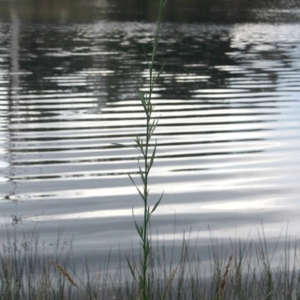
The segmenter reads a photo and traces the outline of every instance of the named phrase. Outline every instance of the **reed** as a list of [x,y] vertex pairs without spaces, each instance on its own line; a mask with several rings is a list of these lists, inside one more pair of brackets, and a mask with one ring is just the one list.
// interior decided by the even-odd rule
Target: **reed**
[[162,69],[158,72],[156,74],[154,68],[160,36],[161,20],[163,9],[166,3],[166,0],[160,0],[155,30],[153,39],[152,52],[149,60],[146,54],[145,55],[147,61],[149,76],[147,92],[137,91],[143,108],[146,123],[144,136],[137,136],[135,139],[135,146],[139,151],[141,155],[139,159],[139,173],[143,186],[141,190],[138,186],[133,178],[129,173],[129,178],[136,188],[143,202],[143,222],[140,226],[134,218],[134,209],[133,212],[134,224],[141,242],[142,250],[141,271],[138,275],[134,266],[127,257],[127,262],[133,277],[133,278],[139,282],[139,288],[142,292],[144,300],[149,300],[152,291],[151,276],[148,271],[150,263],[150,258],[152,246],[149,226],[152,214],[154,213],[162,200],[163,194],[160,197],[152,207],[149,205],[149,185],[148,178],[155,159],[157,144],[152,145],[152,138],[159,120],[151,118],[155,106],[152,103],[152,95],[155,85],[155,84],[161,73]]

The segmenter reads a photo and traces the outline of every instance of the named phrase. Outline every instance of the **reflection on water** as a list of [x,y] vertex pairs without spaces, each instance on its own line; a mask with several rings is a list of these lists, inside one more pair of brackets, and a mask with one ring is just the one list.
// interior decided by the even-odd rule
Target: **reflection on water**
[[[153,26],[149,23],[101,21],[85,24],[46,24],[22,22],[12,9],[10,23],[0,21],[0,142],[1,194],[1,224],[12,215],[21,216],[23,228],[29,229],[37,222],[49,236],[55,236],[58,224],[67,224],[66,233],[76,233],[76,251],[89,251],[90,244],[95,244],[91,250],[113,246],[120,242],[127,247],[131,238],[135,239],[130,208],[135,207],[135,215],[139,218],[141,214],[141,203],[128,178],[128,172],[137,176],[137,151],[131,147],[122,147],[118,144],[133,145],[134,136],[144,131],[143,113],[135,92],[136,87],[145,88],[145,80],[149,77],[143,55],[143,46],[148,53]],[[158,143],[158,152],[151,179],[152,199],[164,190],[165,197],[154,218],[153,227],[168,238],[173,229],[173,219],[176,212],[178,233],[191,227],[208,237],[207,225],[217,234],[225,237],[237,231],[239,236],[245,236],[263,220],[269,235],[276,235],[289,220],[291,233],[297,228],[299,203],[300,129],[299,108],[300,24],[256,24],[252,23],[227,25],[181,24],[168,23],[163,26],[168,32],[161,44],[158,58],[157,71],[165,61],[165,67],[154,94],[155,116],[161,118],[155,136]],[[97,241],[102,243],[95,248]]]
[[[12,8],[16,11],[22,20],[37,23],[46,23],[50,22],[59,23],[92,23],[101,20],[107,20],[149,22],[153,22],[156,18],[158,2],[150,0],[139,1],[135,0],[75,0],[71,1],[67,0],[24,0],[20,1],[6,0],[0,0],[0,18],[7,20],[10,18],[10,12]],[[224,1],[214,0],[191,0],[187,1],[183,0],[168,0],[164,10],[163,19],[170,22],[177,23],[193,23],[203,22],[228,24],[250,22],[299,22],[299,18],[300,5],[298,0],[274,0],[270,1],[264,0],[254,0],[250,1],[242,0],[228,0]]]

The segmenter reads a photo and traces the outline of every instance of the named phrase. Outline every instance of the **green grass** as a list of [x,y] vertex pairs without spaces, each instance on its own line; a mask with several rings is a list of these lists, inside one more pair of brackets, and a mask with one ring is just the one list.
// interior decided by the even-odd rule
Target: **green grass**
[[[279,241],[275,245],[274,251],[270,251],[264,231],[257,241],[246,241],[238,240],[228,243],[228,248],[212,238],[208,246],[209,258],[209,266],[202,261],[203,254],[197,244],[191,245],[191,240],[183,237],[178,260],[175,264],[173,254],[175,250],[174,243],[170,250],[164,243],[153,246],[150,225],[151,216],[159,206],[162,196],[153,203],[149,203],[149,178],[151,169],[155,161],[157,144],[152,139],[159,121],[152,118],[154,107],[151,101],[154,87],[162,69],[155,71],[155,60],[160,36],[161,18],[165,0],[160,0],[158,15],[150,58],[146,54],[149,72],[148,92],[138,92],[145,117],[145,132],[143,136],[136,136],[135,145],[139,152],[139,172],[142,188],[138,187],[134,178],[129,174],[130,179],[137,189],[143,203],[144,210],[143,219],[140,225],[134,218],[134,225],[140,240],[140,254],[138,260],[134,250],[126,258],[125,267],[120,259],[119,267],[113,274],[110,270],[109,263],[96,270],[90,270],[88,260],[84,261],[81,270],[76,269],[72,246],[67,246],[59,233],[55,250],[50,254],[39,242],[39,235],[37,231],[19,238],[6,232],[0,240],[0,300],[36,299],[40,300],[65,299],[139,299],[148,300],[152,299],[223,300],[251,300],[300,299],[299,240],[291,241],[286,234],[282,249],[278,249]],[[274,255],[281,252],[280,262],[274,262]]]
[[[200,259],[205,254],[197,244],[192,245],[192,240],[183,238],[179,259],[175,264],[170,256],[175,247],[168,249],[164,243],[158,243],[151,251],[148,270],[150,289],[149,299],[188,299],[211,300],[260,299],[277,300],[300,299],[299,240],[292,240],[286,235],[273,242],[273,248],[267,249],[271,245],[262,231],[259,240],[241,240],[229,241],[227,246],[212,238],[207,248],[210,255],[208,265]],[[109,264],[95,270],[89,270],[88,261],[83,264],[80,270],[76,270],[71,245],[68,246],[58,235],[56,248],[51,253],[47,253],[41,242],[40,244],[38,231],[18,239],[16,235],[3,234],[0,243],[0,299],[6,300],[19,299],[114,299],[142,299],[139,283],[131,275],[128,265],[120,260],[119,268],[112,273],[109,269]],[[280,254],[280,261],[274,261],[274,254]],[[138,261],[131,254],[131,260]]]
[[69,289],[64,276],[58,274],[56,277],[51,270],[50,259],[60,262],[64,268],[70,268],[70,249],[66,249],[66,243],[61,241],[59,232],[54,251],[49,255],[43,247],[39,243],[39,231],[34,231],[28,235],[24,234],[20,239],[16,236],[16,230],[12,236],[8,231],[1,232],[3,237],[0,241],[0,300],[9,299],[13,300],[22,299],[63,299],[63,296]]

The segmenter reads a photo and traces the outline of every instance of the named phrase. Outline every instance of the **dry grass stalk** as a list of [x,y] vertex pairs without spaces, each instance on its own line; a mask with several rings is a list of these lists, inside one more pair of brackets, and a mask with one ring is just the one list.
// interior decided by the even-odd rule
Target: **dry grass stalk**
[[141,289],[140,293],[137,300],[142,300],[143,296],[143,289]]
[[274,291],[273,288],[263,299],[263,300],[267,300],[271,295]]
[[172,283],[178,268],[178,266],[177,266],[172,273],[170,279],[169,279],[166,287],[162,297],[161,299],[163,300],[165,299],[170,287]]
[[229,272],[229,270],[232,258],[232,255],[231,255],[228,260],[228,262],[225,268],[225,271],[222,278],[222,282],[220,287],[219,290],[217,299],[220,300],[223,298],[223,293],[225,286],[226,282],[226,278]]
[[70,275],[65,269],[55,262],[51,260],[50,261],[59,271],[69,282],[79,290],[81,289],[77,286],[77,285],[73,280]]

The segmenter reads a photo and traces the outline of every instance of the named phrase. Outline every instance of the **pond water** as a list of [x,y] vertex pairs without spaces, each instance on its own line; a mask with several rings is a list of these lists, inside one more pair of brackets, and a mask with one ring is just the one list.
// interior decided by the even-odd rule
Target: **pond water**
[[[66,8],[57,17],[33,18],[31,14],[24,15],[13,6],[6,6],[6,14],[0,15],[0,182],[1,188],[0,223],[26,231],[38,226],[46,243],[51,244],[57,233],[58,226],[65,226],[64,232],[67,237],[74,235],[74,251],[79,255],[86,253],[90,257],[108,253],[109,248],[128,248],[132,243],[138,245],[132,218],[132,206],[138,221],[142,213],[142,202],[128,177],[128,172],[137,178],[138,162],[138,151],[133,147],[135,135],[144,133],[144,117],[135,89],[146,89],[148,74],[143,51],[149,53],[154,24],[137,13],[139,21],[130,14],[120,19],[120,6],[113,4],[99,5],[91,20],[72,17],[69,21]],[[174,22],[169,16],[163,26],[164,35],[159,47],[157,70],[166,63],[154,94],[155,116],[159,118],[159,124],[155,133],[158,148],[150,182],[151,204],[164,191],[164,197],[153,218],[152,229],[159,239],[172,240],[175,222],[175,239],[181,240],[183,232],[192,228],[191,239],[198,234],[203,245],[208,243],[210,229],[214,236],[226,239],[230,237],[247,237],[252,230],[255,234],[263,222],[267,238],[277,237],[289,222],[289,234],[298,234],[300,209],[300,23],[293,9],[262,9],[258,12],[253,8],[250,12],[253,19],[225,21],[194,21]],[[96,6],[93,2],[89,8],[92,12]]]

